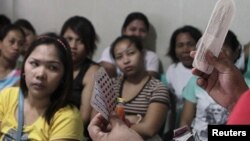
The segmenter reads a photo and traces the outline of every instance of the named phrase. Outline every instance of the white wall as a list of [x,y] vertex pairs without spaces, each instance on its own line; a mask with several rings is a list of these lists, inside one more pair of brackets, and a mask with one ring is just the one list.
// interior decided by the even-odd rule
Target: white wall
[[[0,14],[5,14],[10,17],[13,21],[19,18],[25,18],[31,21],[39,34],[51,31],[59,32],[62,25],[65,20],[74,15],[79,15],[84,16],[91,20],[95,27],[97,32],[101,39],[98,45],[98,49],[93,59],[97,60],[104,48],[108,46],[120,33],[122,24],[127,14],[133,11],[141,11],[147,15],[153,27],[152,33],[155,38],[156,51],[163,63],[164,71],[171,62],[169,58],[165,56],[167,51],[170,37],[173,31],[177,28],[186,24],[190,24],[195,26],[204,31],[213,8],[217,0],[0,0]],[[237,8],[237,13],[235,19],[230,27],[237,35],[242,44],[246,44],[250,39],[250,31],[248,30],[250,27],[250,15],[249,17],[250,9],[249,10],[250,0],[235,0]]]
[[11,20],[13,17],[13,12],[14,14],[13,7],[13,0],[0,0],[0,14],[4,14],[7,15]]

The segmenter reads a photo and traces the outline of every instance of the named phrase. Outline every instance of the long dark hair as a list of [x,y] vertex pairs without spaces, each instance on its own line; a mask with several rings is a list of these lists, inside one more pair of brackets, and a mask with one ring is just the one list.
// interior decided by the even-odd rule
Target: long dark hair
[[[41,36],[32,43],[30,47],[29,47],[25,56],[24,61],[21,68],[21,74],[25,74],[24,70],[25,64],[25,63],[30,55],[39,45],[44,45],[42,44],[49,45],[54,45],[58,52],[60,61],[62,62],[64,68],[64,72],[62,80],[57,88],[50,97],[50,103],[51,103],[46,110],[43,116],[44,116],[47,123],[50,124],[50,121],[54,115],[59,109],[68,105],[68,101],[72,87],[73,73],[71,52],[68,43],[63,38],[55,36]],[[24,97],[27,97],[28,91],[28,90],[25,79],[25,75],[21,75],[20,86],[22,91],[24,95]]]
[[167,55],[171,57],[172,61],[175,63],[179,62],[179,60],[176,55],[175,51],[176,45],[176,40],[177,36],[181,33],[189,33],[190,35],[195,41],[197,43],[200,38],[201,38],[202,34],[200,30],[192,26],[188,25],[187,25],[185,26],[184,26],[175,30],[172,35],[170,41],[169,51],[168,51]]
[[97,35],[93,25],[92,24],[87,18],[80,16],[74,16],[70,18],[63,24],[60,35],[63,36],[68,28],[69,29],[70,29],[76,33],[79,37],[81,41],[85,46],[87,51],[87,55],[90,59],[93,56],[94,52],[95,51],[97,47],[96,43],[98,40],[98,35]]

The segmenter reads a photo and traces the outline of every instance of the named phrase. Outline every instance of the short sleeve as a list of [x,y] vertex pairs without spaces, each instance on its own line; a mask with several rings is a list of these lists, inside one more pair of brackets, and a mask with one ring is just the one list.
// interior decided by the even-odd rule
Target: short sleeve
[[51,137],[50,135],[50,140],[63,139],[61,138],[73,139],[82,141],[83,139],[83,123],[81,118],[80,113],[75,107],[71,107],[69,106],[62,109],[56,113],[52,121],[52,122],[50,130]]
[[5,111],[4,113],[4,106],[5,108],[4,103],[5,105],[4,100],[4,95],[2,94],[3,92],[2,90],[0,93],[0,122],[2,122],[4,115]]
[[110,51],[111,47],[106,47],[108,48],[105,48],[101,55],[101,56],[98,62],[99,62],[99,63],[103,61],[106,62],[113,64],[114,64],[114,61],[111,56]]
[[170,106],[170,103],[169,92],[165,85],[161,82],[157,82],[155,88],[153,88],[152,95],[151,100],[150,98],[150,103],[155,102],[159,102],[167,105]]
[[196,103],[197,101],[195,94],[195,90],[197,77],[195,77],[193,76],[188,82],[186,86],[184,88],[182,92],[182,96],[185,97],[183,98],[193,103]]
[[159,59],[155,53],[151,51],[147,51],[146,56],[145,60],[146,58],[146,70],[149,71],[159,72]]
[[5,115],[8,111],[6,110],[9,110],[15,106],[16,104],[17,96],[17,92],[18,94],[19,88],[17,87],[7,87],[9,88],[4,88],[4,89],[0,91],[0,122],[2,121]]

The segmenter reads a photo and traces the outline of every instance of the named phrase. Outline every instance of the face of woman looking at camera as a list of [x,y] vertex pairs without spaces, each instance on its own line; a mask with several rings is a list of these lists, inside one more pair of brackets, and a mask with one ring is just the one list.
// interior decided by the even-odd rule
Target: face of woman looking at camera
[[14,29],[10,29],[4,38],[0,42],[1,52],[1,56],[2,56],[11,62],[15,63],[18,57],[19,57],[20,51],[20,50],[23,46],[24,39],[24,35],[20,30]]
[[114,58],[117,65],[122,72],[127,76],[135,75],[139,73],[143,70],[144,70],[144,60],[143,51],[138,49],[138,48],[135,43],[134,43],[127,39],[125,39],[116,43],[113,50],[114,52]]
[[145,24],[142,20],[135,20],[131,22],[124,28],[122,34],[123,32],[123,35],[131,36],[135,36],[143,40],[145,40],[146,36],[147,38],[148,31]]

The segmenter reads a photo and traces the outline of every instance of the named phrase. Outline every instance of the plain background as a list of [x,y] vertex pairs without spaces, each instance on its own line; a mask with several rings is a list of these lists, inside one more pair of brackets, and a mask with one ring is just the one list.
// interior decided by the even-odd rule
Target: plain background
[[[30,21],[36,29],[38,34],[49,32],[56,32],[58,34],[65,20],[72,16],[79,15],[88,18],[94,25],[100,39],[98,46],[93,59],[97,62],[102,51],[113,42],[115,38],[121,34],[121,27],[125,18],[130,12],[139,11],[144,13],[148,18],[151,24],[150,37],[150,48],[156,51],[163,65],[164,72],[171,62],[170,58],[165,55],[168,50],[169,42],[172,33],[175,29],[187,24],[195,26],[203,32],[205,29],[215,4],[218,0],[0,0],[0,14],[4,14],[10,18],[13,22],[17,19],[24,18]],[[232,23],[230,29],[236,33],[242,45],[250,42],[250,8],[250,0],[235,0],[237,11],[235,18]]]

